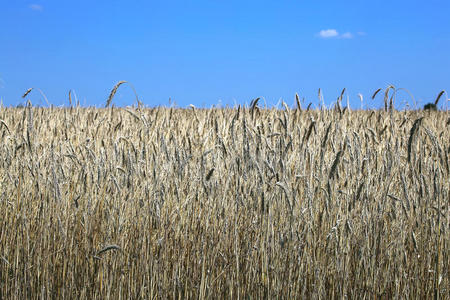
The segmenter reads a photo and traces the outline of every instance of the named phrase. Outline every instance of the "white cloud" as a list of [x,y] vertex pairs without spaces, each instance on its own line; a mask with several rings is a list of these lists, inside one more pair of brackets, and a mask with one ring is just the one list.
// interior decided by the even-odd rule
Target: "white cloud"
[[325,29],[327,30],[322,30],[319,32],[319,36],[322,38],[329,38],[336,37],[340,34],[334,29]]
[[[331,38],[346,39],[351,39],[355,37],[355,34],[354,34],[350,32],[346,32],[342,34],[341,34],[335,29],[324,29],[319,32],[318,35],[321,38],[327,39]],[[356,35],[359,36],[363,36],[367,34],[364,32],[357,32]]]
[[42,6],[38,4],[31,4],[28,6],[31,10],[36,11],[43,11],[43,6]]
[[349,39],[353,38],[353,34],[349,32],[347,32],[341,35],[340,36],[340,37],[345,39]]

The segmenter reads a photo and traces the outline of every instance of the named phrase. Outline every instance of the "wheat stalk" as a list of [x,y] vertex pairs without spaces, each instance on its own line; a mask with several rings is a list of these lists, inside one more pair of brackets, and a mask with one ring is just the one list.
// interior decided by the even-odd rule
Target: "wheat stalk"
[[98,251],[96,255],[98,256],[108,251],[113,250],[121,250],[121,248],[117,245],[109,245],[107,246],[106,246],[99,251]]
[[435,106],[437,106],[439,101],[441,97],[445,92],[445,90],[442,90],[438,95],[434,103]]
[[123,84],[128,82],[126,81],[119,81],[113,88],[111,91],[109,96],[106,102],[105,108],[106,107],[108,107],[111,103],[111,102],[115,95],[117,91],[117,89]]
[[295,97],[295,98],[297,106],[297,110],[301,111],[301,106],[299,96],[296,92]]
[[414,137],[417,132],[421,122],[422,121],[424,117],[419,117],[421,118],[416,119],[410,131],[410,135],[408,141],[408,153],[407,159],[409,163],[411,160],[412,145]]
[[24,98],[35,88],[29,88],[22,96],[22,98]]
[[0,124],[1,124],[7,129],[8,133],[8,134],[12,134],[11,133],[8,126],[7,125],[5,121],[0,119]]
[[389,92],[392,88],[394,91],[394,92],[391,98],[390,97],[389,109],[392,110],[393,108],[393,98],[395,94],[395,87],[392,85],[390,85],[386,88],[384,98],[385,107],[385,111],[388,111],[388,106]]
[[338,164],[339,164],[341,157],[343,153],[343,150],[340,150],[336,155],[336,156],[333,163],[328,177],[331,179],[333,178],[336,172]]

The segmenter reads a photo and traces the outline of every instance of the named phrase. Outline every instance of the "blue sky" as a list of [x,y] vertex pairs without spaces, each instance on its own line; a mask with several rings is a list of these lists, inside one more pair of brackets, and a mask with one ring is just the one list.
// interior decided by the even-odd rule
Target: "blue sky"
[[[5,105],[15,105],[22,102],[21,96],[30,86],[41,89],[53,105],[68,105],[68,90],[74,90],[81,104],[103,106],[115,82],[126,80],[132,83],[142,101],[148,106],[169,105],[169,98],[179,106],[204,106],[249,103],[254,97],[263,97],[268,105],[274,105],[281,99],[292,106],[296,91],[308,103],[318,104],[317,89],[322,88],[325,104],[333,103],[345,86],[352,107],[360,107],[359,92],[364,96],[364,103],[369,107],[381,107],[382,96],[372,101],[369,96],[378,88],[384,88],[390,84],[410,90],[419,105],[433,100],[442,88],[450,92],[450,0],[410,1],[212,1],[22,1],[0,2],[0,97]],[[136,102],[131,88],[122,86],[113,102],[120,106],[131,105]],[[405,92],[398,92],[398,108],[404,107],[403,101],[413,102]],[[33,92],[29,97],[33,104],[46,104],[40,94]],[[449,105],[442,98],[439,105]]]

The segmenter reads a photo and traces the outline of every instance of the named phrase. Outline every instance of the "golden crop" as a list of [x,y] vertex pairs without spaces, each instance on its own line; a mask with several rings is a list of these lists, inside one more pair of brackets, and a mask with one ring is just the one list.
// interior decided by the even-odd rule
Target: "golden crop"
[[0,108],[0,299],[49,299],[82,298],[91,299],[248,298],[330,299],[348,297],[352,299],[383,298],[427,299],[449,297],[449,248],[449,185],[450,119],[447,111],[375,111],[276,109],[262,109],[254,103],[248,108],[177,109],[173,108],[35,108]]

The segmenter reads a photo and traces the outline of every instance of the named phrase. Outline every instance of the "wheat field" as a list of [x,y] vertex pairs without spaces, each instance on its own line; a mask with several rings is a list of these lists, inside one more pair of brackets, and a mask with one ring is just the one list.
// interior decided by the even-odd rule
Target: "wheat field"
[[450,118],[447,111],[356,111],[336,109],[316,110],[261,108],[253,102],[250,107],[198,109],[128,107],[86,108],[75,106],[63,108],[40,108],[29,105],[21,108],[0,107],[0,299],[163,299],[208,298],[253,299],[276,298],[299,299],[433,299],[449,299],[450,224],[449,191]]

